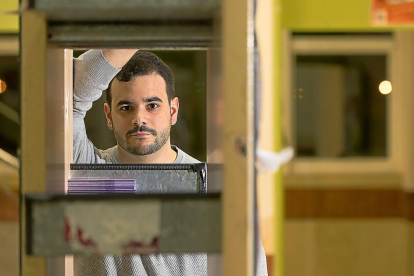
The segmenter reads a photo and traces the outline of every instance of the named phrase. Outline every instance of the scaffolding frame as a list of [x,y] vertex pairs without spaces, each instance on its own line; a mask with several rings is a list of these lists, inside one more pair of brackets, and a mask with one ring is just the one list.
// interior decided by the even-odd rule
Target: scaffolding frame
[[[216,123],[214,127],[223,138],[214,145],[208,142],[210,149],[215,148],[222,152],[222,157],[210,157],[209,162],[223,161],[224,170],[222,182],[222,210],[223,224],[222,237],[223,275],[252,276],[254,268],[254,188],[254,82],[253,61],[254,43],[253,0],[223,0],[218,18],[213,25],[214,34],[218,34],[208,48],[209,72],[220,71],[221,75],[216,76],[214,83],[208,83],[208,93],[215,89],[222,87],[221,95],[216,91],[215,100],[208,98],[208,104],[213,111],[219,101],[225,107],[223,111],[224,124]],[[22,129],[21,190],[22,196],[31,193],[65,193],[67,180],[69,176],[69,166],[72,160],[72,124],[71,120],[72,100],[72,51],[62,48],[62,44],[50,41],[51,24],[58,15],[39,9],[35,8],[23,11],[21,25],[22,89]],[[70,258],[43,258],[26,255],[25,224],[24,202],[22,202],[21,229],[21,261],[22,275],[72,275],[73,264]],[[109,43],[102,42],[102,47],[119,47],[132,45],[119,43],[114,40]],[[80,46],[96,45],[78,42]],[[199,46],[189,45],[190,48]],[[78,45],[75,41],[72,46]]]

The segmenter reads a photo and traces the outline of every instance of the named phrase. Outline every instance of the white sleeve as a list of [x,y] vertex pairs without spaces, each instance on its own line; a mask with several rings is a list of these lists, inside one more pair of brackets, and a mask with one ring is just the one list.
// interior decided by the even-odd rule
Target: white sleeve
[[78,58],[74,59],[74,84],[73,107],[73,163],[100,163],[105,162],[99,155],[98,151],[92,143],[87,137],[84,119],[87,111],[91,109],[92,103],[101,97],[103,90],[106,90],[110,82],[120,70],[113,67],[107,62],[103,55],[101,50],[89,50]]

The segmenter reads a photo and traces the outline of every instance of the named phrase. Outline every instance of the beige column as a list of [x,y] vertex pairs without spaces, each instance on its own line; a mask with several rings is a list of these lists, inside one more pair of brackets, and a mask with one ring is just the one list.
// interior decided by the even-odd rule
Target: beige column
[[[42,16],[30,11],[26,11],[22,16],[21,42],[22,46],[21,56],[22,60],[21,66],[22,70],[22,83],[21,146],[22,150],[21,171],[21,192],[23,196],[28,193],[44,193],[46,190],[46,117],[46,57],[47,35],[46,21]],[[22,201],[22,208],[21,225],[22,229],[21,244],[21,253],[22,257],[21,272],[24,276],[35,275],[46,275],[46,258],[26,256],[25,205]]]
[[236,0],[223,0],[223,49],[224,115],[223,140],[224,152],[223,214],[223,276],[230,276],[234,275],[243,276],[253,275],[253,204],[254,156],[253,147],[254,133],[253,110],[254,106],[253,89],[253,49],[254,45],[253,34],[253,1],[247,0],[240,1]]
[[[66,185],[69,174],[69,166],[72,159],[72,116],[71,112],[72,92],[72,51],[48,47],[47,42],[47,26],[46,19],[39,13],[28,11],[23,14],[22,26],[22,141],[21,191],[23,196],[32,193],[65,193]],[[24,202],[23,201],[22,224],[22,275],[51,275],[56,276],[65,275],[65,261],[64,257],[54,258],[48,258],[34,257],[26,255],[26,242]]]

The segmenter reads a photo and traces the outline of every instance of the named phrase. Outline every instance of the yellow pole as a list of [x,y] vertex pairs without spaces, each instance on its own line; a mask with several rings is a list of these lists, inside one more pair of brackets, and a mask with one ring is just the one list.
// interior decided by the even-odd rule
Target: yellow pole
[[[274,5],[274,48],[275,46],[274,55],[274,85],[275,89],[274,102],[274,134],[275,132],[274,146],[277,152],[283,148],[283,133],[282,116],[283,110],[282,110],[283,68],[283,35],[281,25],[281,19],[282,13],[281,0],[275,0]],[[274,268],[274,276],[284,276],[284,226],[285,214],[284,206],[285,202],[284,196],[283,173],[281,170],[275,175],[275,184],[274,193],[275,203],[274,207],[275,217],[275,251],[273,268]]]

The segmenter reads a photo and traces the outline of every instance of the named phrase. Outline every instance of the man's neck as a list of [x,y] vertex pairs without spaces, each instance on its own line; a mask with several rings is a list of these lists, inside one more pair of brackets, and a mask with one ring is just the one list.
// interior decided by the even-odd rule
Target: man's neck
[[156,152],[152,154],[146,155],[134,155],[126,151],[118,145],[117,149],[119,154],[120,159],[126,164],[138,164],[161,163],[173,163],[177,157],[177,152],[171,148],[171,145],[168,141],[161,149]]

